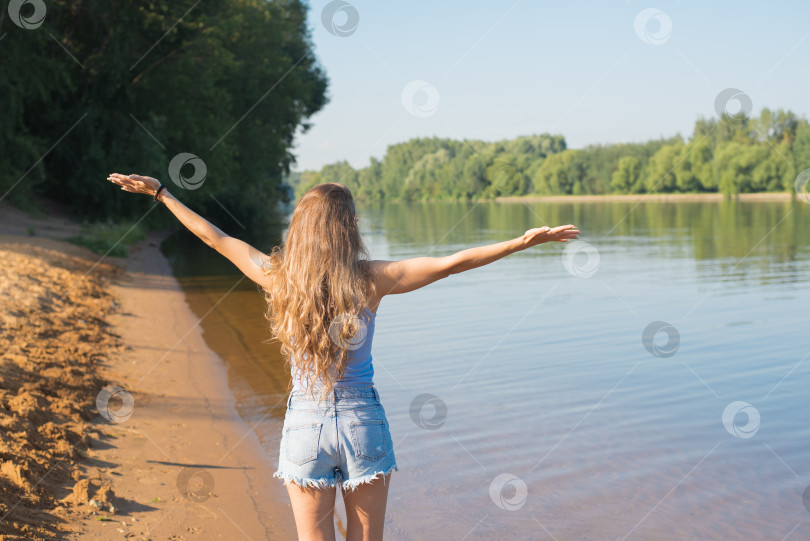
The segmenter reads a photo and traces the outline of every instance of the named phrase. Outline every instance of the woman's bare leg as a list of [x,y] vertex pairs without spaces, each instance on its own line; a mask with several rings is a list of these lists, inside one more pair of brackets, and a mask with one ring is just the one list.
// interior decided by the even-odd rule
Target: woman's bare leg
[[343,498],[346,507],[347,523],[347,534],[346,541],[381,541],[383,537],[385,514],[391,474],[357,486],[353,491],[342,491]]
[[291,482],[286,484],[292,507],[299,541],[335,541],[334,518],[334,510],[336,495],[336,487],[324,488],[315,488],[301,487]]

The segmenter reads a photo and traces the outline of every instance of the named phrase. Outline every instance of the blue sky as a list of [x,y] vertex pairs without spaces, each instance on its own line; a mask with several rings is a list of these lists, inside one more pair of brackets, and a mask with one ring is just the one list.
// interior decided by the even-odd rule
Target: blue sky
[[[311,119],[312,129],[297,136],[294,152],[299,159],[295,170],[310,170],[344,159],[357,168],[366,166],[371,156],[382,157],[387,146],[416,137],[495,140],[548,132],[564,135],[571,149],[591,144],[641,141],[679,133],[688,137],[698,116],[715,116],[715,96],[730,86],[750,96],[755,116],[763,107],[788,109],[808,117],[810,71],[810,2],[705,2],[678,0],[651,3],[634,0],[572,1],[507,0],[502,2],[452,1],[349,1],[359,18],[356,30],[343,37],[328,32],[321,19],[328,0],[310,1],[309,23],[317,56],[329,79],[329,103]],[[403,103],[402,90],[414,80],[431,84],[434,101],[424,92],[411,93],[417,114],[412,114]],[[650,7],[664,13],[651,19],[636,33],[635,24],[639,12]],[[336,13],[334,20],[338,28],[349,22],[349,7]]]

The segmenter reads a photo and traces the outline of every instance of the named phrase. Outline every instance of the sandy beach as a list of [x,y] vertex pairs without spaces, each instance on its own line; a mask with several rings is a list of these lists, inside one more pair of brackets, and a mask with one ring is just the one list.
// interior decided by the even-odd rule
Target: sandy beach
[[[54,210],[46,219],[32,220],[23,213],[0,202],[0,297],[3,301],[0,368],[0,467],[0,517],[0,539],[295,539],[295,530],[286,492],[272,476],[276,461],[262,449],[254,432],[236,413],[223,362],[204,342],[198,318],[191,311],[158,246],[165,234],[155,233],[131,249],[128,259],[104,258],[60,239],[75,233],[79,226]],[[28,235],[32,226],[38,235]]]

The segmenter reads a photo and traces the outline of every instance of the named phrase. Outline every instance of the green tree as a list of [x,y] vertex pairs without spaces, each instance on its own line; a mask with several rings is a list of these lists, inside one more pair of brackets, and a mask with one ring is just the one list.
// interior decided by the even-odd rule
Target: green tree
[[698,139],[690,142],[683,150],[683,154],[675,170],[676,184],[678,190],[683,192],[716,191],[717,183],[712,165],[713,153],[710,141],[705,139]]
[[486,172],[486,164],[483,158],[479,155],[475,154],[467,161],[464,168],[460,186],[461,193],[470,199],[477,194],[481,193],[487,187]]
[[[141,218],[152,203],[146,198],[132,199],[103,181],[109,172],[139,172],[169,181],[167,167],[178,153],[193,153],[205,163],[208,172],[203,186],[196,190],[173,189],[182,200],[224,226],[233,227],[232,214],[247,228],[244,237],[266,237],[265,230],[278,222],[277,204],[287,198],[288,191],[281,183],[295,161],[292,149],[295,132],[308,129],[307,119],[325,105],[327,80],[316,60],[306,23],[306,6],[297,0],[218,0],[198,3],[193,0],[154,3],[101,1],[79,3],[60,0],[48,2],[46,20],[39,29],[23,30],[0,16],[5,61],[0,83],[13,112],[0,120],[0,147],[20,150],[18,156],[0,159],[4,184],[42,159],[19,188],[58,195],[71,211],[87,219]],[[147,216],[147,224],[170,223],[173,217],[157,211]]]
[[632,156],[626,156],[619,159],[618,167],[612,176],[611,183],[611,187],[616,191],[620,193],[637,193],[641,186],[641,164],[638,159]]
[[647,170],[647,175],[645,181],[645,185],[646,191],[651,193],[658,192],[669,193],[677,190],[677,181],[675,170],[679,163],[684,147],[682,141],[675,144],[663,145],[651,158]]
[[793,162],[795,165],[796,174],[810,167],[810,123],[803,119],[797,126],[796,135],[792,150],[793,158]]
[[727,195],[755,191],[765,174],[754,175],[755,169],[760,162],[768,156],[769,152],[768,147],[730,142],[720,145],[716,153],[716,165],[720,178],[720,190]]
[[572,194],[576,183],[581,182],[584,175],[582,164],[576,160],[578,150],[566,150],[556,154],[552,154],[546,158],[538,169],[533,179],[535,192],[542,194]]

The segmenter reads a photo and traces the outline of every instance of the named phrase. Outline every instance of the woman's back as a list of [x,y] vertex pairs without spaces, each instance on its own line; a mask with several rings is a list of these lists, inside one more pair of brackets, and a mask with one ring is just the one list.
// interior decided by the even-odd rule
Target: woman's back
[[[373,370],[372,343],[375,326],[376,314],[367,307],[363,310],[362,317],[358,318],[360,324],[357,333],[349,340],[342,339],[337,332],[330,332],[330,336],[340,348],[347,350],[347,364],[342,378],[335,380],[334,387],[350,387],[369,386],[373,385],[374,368]],[[291,363],[291,373],[293,385],[293,391],[307,391],[306,377],[302,377],[294,358]],[[333,324],[337,330],[341,322],[337,321]]]

